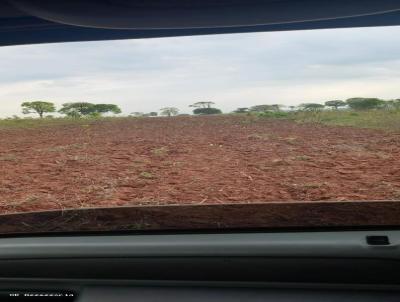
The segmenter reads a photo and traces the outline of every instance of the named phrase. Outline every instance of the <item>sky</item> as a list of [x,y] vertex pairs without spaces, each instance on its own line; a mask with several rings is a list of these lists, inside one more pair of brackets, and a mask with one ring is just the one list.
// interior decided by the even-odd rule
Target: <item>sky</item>
[[125,115],[135,112],[151,112],[167,106],[177,107],[182,113],[191,113],[189,105],[199,101],[211,101],[224,112],[230,112],[239,107],[248,107],[260,104],[282,104],[289,106],[307,102],[323,103],[328,100],[356,97],[377,97],[385,99],[400,98],[400,27],[382,27],[378,28],[332,29],[302,31],[235,34],[91,42],[82,42],[0,47],[0,118],[15,115],[22,116],[21,103],[25,101],[53,101],[59,109],[63,103],[72,102],[113,103],[119,105]]

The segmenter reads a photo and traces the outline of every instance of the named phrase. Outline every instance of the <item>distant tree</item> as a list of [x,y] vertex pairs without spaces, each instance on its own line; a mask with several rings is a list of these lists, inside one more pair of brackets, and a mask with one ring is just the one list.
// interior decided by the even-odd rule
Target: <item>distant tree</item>
[[386,101],[376,98],[351,98],[347,100],[346,99],[347,106],[348,104],[351,109],[358,110],[364,110],[377,109],[381,107],[382,107],[385,102]]
[[40,118],[43,118],[44,113],[48,113],[55,112],[56,110],[55,106],[53,103],[49,102],[38,101],[35,101],[31,102],[24,102],[21,104],[22,108],[22,113],[25,114],[35,113],[39,115]]
[[281,111],[282,108],[286,106],[279,104],[273,104],[272,106],[271,104],[271,108],[272,110],[270,111],[276,111],[274,112]]
[[318,111],[322,110],[325,106],[321,104],[317,103],[302,103],[304,104],[300,104],[299,107],[301,110],[308,111]]
[[140,117],[144,116],[144,113],[142,112],[132,112],[129,114],[135,117]]
[[59,113],[64,114],[70,117],[79,117],[83,116],[88,115],[94,112],[94,108],[95,104],[90,103],[86,102],[76,102],[72,103],[66,103],[62,104],[62,108],[59,111]]
[[347,105],[352,109],[357,110],[365,110],[376,109],[380,107],[384,104],[384,101],[380,99],[376,98],[366,98],[359,97],[355,98],[351,98],[346,100]]
[[218,114],[222,114],[222,111],[220,109],[214,108],[197,108],[193,110],[193,114],[198,115],[205,115]]
[[333,109],[338,110],[339,107],[343,107],[346,106],[346,102],[345,102],[341,100],[330,100],[332,101],[327,101],[325,102],[325,106],[335,108]]
[[289,109],[292,111],[296,110],[297,107],[292,105],[288,107],[290,108]]
[[399,110],[400,108],[400,99],[396,99],[392,100],[384,101],[384,103],[380,106],[384,109],[391,110]]
[[147,117],[153,117],[158,116],[158,113],[156,112],[148,112],[150,113],[145,113],[140,116]]
[[202,102],[197,102],[191,105],[189,105],[189,107],[202,108],[210,108],[216,103],[209,101],[204,101]]
[[208,101],[206,102],[197,102],[189,106],[190,107],[194,107],[193,114],[198,115],[216,114],[220,114],[223,112],[219,109],[211,107],[216,103]]
[[70,117],[92,116],[101,116],[102,114],[110,112],[116,114],[121,113],[121,109],[117,105],[111,104],[96,104],[85,102],[75,102],[73,103],[67,103],[63,104],[59,112],[66,115]]
[[240,107],[238,108],[234,111],[232,112],[237,113],[245,113],[249,112],[249,108],[247,107]]
[[272,105],[266,104],[262,105],[257,105],[250,107],[250,111],[255,112],[268,112],[266,111],[275,112],[280,111],[280,110],[282,106],[283,105],[275,104]]
[[177,115],[179,113],[179,109],[178,109],[174,107],[166,107],[161,109],[160,110],[160,114],[164,116],[168,116],[169,117]]
[[250,106],[250,111],[255,112],[263,112],[267,111],[271,109],[271,106],[269,105],[256,105],[251,107]]
[[93,111],[93,113],[97,113],[101,115],[101,114],[108,113],[112,113],[117,114],[121,113],[121,110],[117,105],[113,104],[95,104],[92,109]]

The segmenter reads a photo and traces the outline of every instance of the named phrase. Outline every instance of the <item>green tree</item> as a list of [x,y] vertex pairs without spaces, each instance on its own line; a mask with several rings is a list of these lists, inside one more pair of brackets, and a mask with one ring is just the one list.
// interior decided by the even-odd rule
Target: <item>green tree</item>
[[62,105],[62,107],[59,111],[60,113],[65,114],[70,117],[75,117],[90,116],[88,115],[95,116],[101,116],[102,114],[110,112],[116,114],[121,113],[120,109],[117,105],[111,104],[96,104],[85,102],[76,102],[72,103],[66,103]]
[[166,107],[161,109],[160,110],[160,114],[164,116],[168,116],[169,117],[177,115],[179,113],[179,109],[178,109],[174,107]]
[[156,112],[148,112],[150,113],[146,113],[141,116],[145,117],[154,117],[158,116],[158,113]]
[[268,112],[266,111],[275,112],[280,111],[282,105],[276,104],[271,105],[267,104],[262,104],[264,105],[257,105],[250,107],[250,111],[255,112]]
[[234,111],[232,112],[237,113],[245,113],[249,112],[249,108],[247,107],[240,107],[238,108]]
[[210,108],[216,103],[209,101],[205,101],[201,102],[197,102],[189,106],[189,107],[202,108]]
[[113,104],[95,104],[92,109],[94,113],[99,113],[100,115],[106,113],[112,113],[117,114],[121,113],[121,110],[117,105]]
[[70,117],[79,117],[88,115],[94,112],[94,108],[95,104],[90,103],[86,102],[75,102],[73,103],[66,103],[62,104],[62,108],[59,111],[59,113],[64,114]]
[[49,102],[38,101],[34,101],[32,102],[23,102],[21,105],[23,114],[27,114],[34,113],[38,114],[40,118],[43,118],[44,113],[48,113],[55,112],[56,110],[55,106],[53,103]]
[[194,107],[193,114],[198,115],[219,114],[220,114],[223,112],[219,109],[211,107],[216,103],[208,101],[206,102],[197,102],[189,106],[190,107]]
[[198,115],[205,115],[218,114],[222,114],[222,111],[220,109],[214,108],[197,108],[193,110],[193,114]]
[[142,112],[133,112],[129,115],[131,115],[135,117],[143,117],[144,115],[144,113]]
[[384,103],[384,101],[380,99],[376,98],[367,98],[357,97],[355,98],[351,98],[346,100],[347,105],[352,109],[357,110],[367,110],[380,108]]
[[400,99],[395,99],[393,100],[389,100],[384,102],[381,106],[383,108],[387,110],[399,110],[400,108]]
[[321,104],[317,103],[302,103],[304,104],[300,104],[299,107],[301,110],[308,111],[318,111],[322,110],[325,106]]
[[339,107],[343,107],[346,106],[346,102],[345,102],[341,100],[330,100],[332,101],[327,101],[325,102],[325,106],[335,108],[333,109],[338,110]]
[[278,104],[275,104],[271,105],[271,111],[277,112],[282,110],[281,109],[285,106],[284,105]]

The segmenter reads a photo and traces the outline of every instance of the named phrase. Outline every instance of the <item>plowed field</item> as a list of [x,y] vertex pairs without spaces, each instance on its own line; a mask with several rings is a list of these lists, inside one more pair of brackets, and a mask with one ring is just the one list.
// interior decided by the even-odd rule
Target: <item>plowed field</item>
[[0,213],[103,206],[181,204],[246,203],[280,201],[350,200],[391,200],[400,198],[400,134],[376,130],[306,124],[299,124],[291,121],[266,119],[250,120],[245,117],[227,116],[205,117],[141,118],[129,118],[80,123],[25,129],[0,129]]

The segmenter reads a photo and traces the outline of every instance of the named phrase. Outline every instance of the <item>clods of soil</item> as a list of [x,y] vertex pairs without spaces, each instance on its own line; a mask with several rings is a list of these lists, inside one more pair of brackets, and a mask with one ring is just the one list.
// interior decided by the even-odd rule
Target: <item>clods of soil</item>
[[314,124],[299,124],[288,120],[262,119],[234,116],[151,118],[130,118],[99,121],[29,129],[0,129],[0,213],[75,208],[138,205],[251,203],[257,202],[334,200],[338,201],[373,200],[400,200],[400,134],[376,130],[326,126]]

